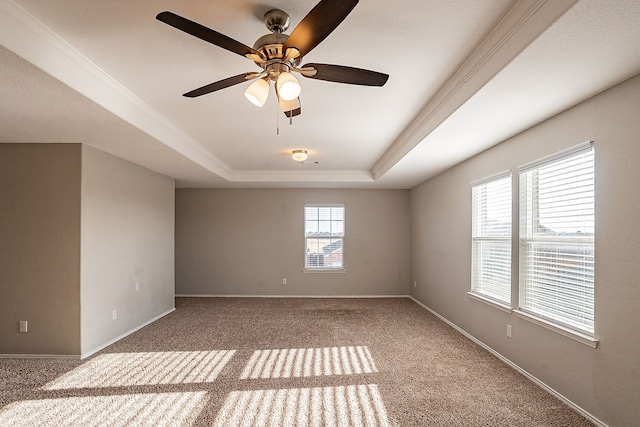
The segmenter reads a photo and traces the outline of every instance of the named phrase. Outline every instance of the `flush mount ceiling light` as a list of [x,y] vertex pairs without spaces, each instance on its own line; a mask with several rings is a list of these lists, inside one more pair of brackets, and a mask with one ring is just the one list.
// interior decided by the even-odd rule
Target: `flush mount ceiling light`
[[305,161],[308,157],[307,150],[293,150],[292,153],[292,158],[299,163]]
[[302,87],[292,73],[298,73],[307,78],[347,84],[369,86],[384,86],[389,76],[378,72],[346,66],[314,63],[308,63],[301,66],[302,58],[324,40],[334,29],[338,27],[357,4],[359,0],[320,0],[318,4],[308,13],[289,35],[283,34],[290,26],[290,19],[287,13],[277,9],[270,10],[264,14],[264,22],[271,33],[259,38],[252,48],[212,29],[168,11],[158,13],[157,19],[177,29],[236,54],[246,57],[262,69],[256,72],[248,72],[224,79],[185,93],[185,97],[197,97],[251,80],[258,79],[246,89],[245,96],[254,104],[262,108],[267,99],[270,81],[275,82],[276,95],[281,110],[289,119],[301,113],[299,96]]

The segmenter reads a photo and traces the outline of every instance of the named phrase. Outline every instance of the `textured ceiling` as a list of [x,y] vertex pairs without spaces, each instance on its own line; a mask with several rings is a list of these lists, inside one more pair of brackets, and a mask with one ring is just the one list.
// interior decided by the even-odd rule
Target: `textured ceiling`
[[[217,80],[258,69],[251,61],[181,32],[154,19],[156,14],[167,9],[249,45],[268,32],[260,17],[273,7],[291,14],[291,30],[317,2],[277,0],[268,3],[249,1],[76,1],[0,0],[0,87],[2,91],[0,142],[84,142],[177,179],[178,186],[245,187],[339,187],[408,188],[615,84],[640,72],[640,6],[637,1],[565,0],[401,1],[363,0],[326,40],[304,57],[304,62],[339,64],[389,73],[389,82],[382,88],[338,84],[300,77],[302,113],[291,125],[277,109],[273,94],[262,109],[254,107],[242,96],[246,83],[193,99],[180,94]],[[311,157],[301,165],[290,159],[292,149],[307,149]]]

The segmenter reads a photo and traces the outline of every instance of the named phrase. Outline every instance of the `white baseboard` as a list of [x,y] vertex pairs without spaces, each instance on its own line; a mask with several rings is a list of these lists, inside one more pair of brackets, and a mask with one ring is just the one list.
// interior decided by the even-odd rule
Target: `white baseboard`
[[222,294],[224,295],[210,294],[176,294],[175,297],[200,298],[305,298],[309,299],[320,298],[328,299],[333,298],[355,299],[360,298],[407,298],[410,296],[405,294],[403,295],[230,295]]
[[81,359],[81,355],[66,355],[44,354],[0,354],[0,359],[8,359],[12,358],[23,359],[74,359],[76,360]]
[[44,354],[0,354],[0,359],[16,358],[25,359],[84,359],[92,355],[114,343],[148,325],[174,311],[175,311],[175,307],[153,318],[134,328],[90,351],[79,355],[66,355]]
[[501,354],[444,317],[416,299],[412,295],[407,296],[417,304],[422,307],[459,332],[464,336],[491,353],[505,363],[545,390],[566,404],[592,422],[597,426],[602,427],[608,427],[607,425],[585,410],[543,382],[539,379],[522,368]]
[[84,353],[80,357],[80,359],[84,359],[100,351],[116,342],[137,331],[161,318],[175,311],[175,307],[151,319],[136,327],[105,343],[94,349]]

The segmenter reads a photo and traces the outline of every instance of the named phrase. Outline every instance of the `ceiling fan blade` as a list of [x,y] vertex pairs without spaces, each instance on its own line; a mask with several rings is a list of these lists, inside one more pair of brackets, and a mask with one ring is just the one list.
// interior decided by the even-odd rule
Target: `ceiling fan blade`
[[311,63],[303,65],[302,69],[311,68],[315,69],[317,73],[313,74],[304,71],[302,75],[309,78],[341,83],[358,85],[373,86],[382,86],[388,81],[389,75],[369,70],[337,65]]
[[291,118],[297,116],[301,114],[301,108],[300,97],[290,101],[286,101],[279,98],[279,105],[281,110],[282,110],[286,117]]
[[193,98],[226,88],[252,79],[260,75],[255,73],[244,73],[239,75],[238,75],[221,80],[204,86],[186,93],[182,96]]
[[300,57],[304,56],[321,42],[342,22],[356,5],[359,0],[321,0],[303,19],[292,32],[285,43],[283,49],[285,53],[288,48],[295,47],[300,53]]
[[156,19],[182,31],[227,50],[242,56],[249,54],[254,54],[260,56],[259,52],[248,46],[216,31],[185,18],[168,11],[157,14]]

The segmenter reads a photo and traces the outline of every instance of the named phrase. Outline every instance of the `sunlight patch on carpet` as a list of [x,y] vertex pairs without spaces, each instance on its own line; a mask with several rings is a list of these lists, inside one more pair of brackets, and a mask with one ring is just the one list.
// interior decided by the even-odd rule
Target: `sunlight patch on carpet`
[[43,386],[43,390],[49,390],[116,387],[142,385],[202,383],[214,381],[235,353],[235,349],[220,351],[157,352],[102,354],[66,374]]
[[0,426],[29,427],[38,426],[49,427],[94,426],[98,425],[114,427],[137,425],[152,425],[158,427],[184,427],[191,426],[205,405],[207,398],[205,392],[185,392],[181,393],[155,393],[100,396],[72,397],[36,400],[29,400],[12,403],[0,409]]
[[255,379],[303,377],[376,373],[377,369],[368,348],[364,346],[349,346],[347,347],[335,347],[313,348],[257,350],[251,356],[241,375],[241,379]]
[[214,423],[213,427],[238,426],[255,427],[259,426],[362,427],[385,427],[389,425],[386,411],[377,386],[373,384],[330,387],[302,388],[267,390],[237,391],[229,394]]

